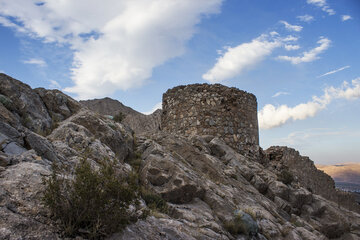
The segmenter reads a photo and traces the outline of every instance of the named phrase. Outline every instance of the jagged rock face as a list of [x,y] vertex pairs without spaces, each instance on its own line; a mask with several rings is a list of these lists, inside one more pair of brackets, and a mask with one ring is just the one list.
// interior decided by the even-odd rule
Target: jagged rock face
[[[44,131],[50,128],[52,123],[51,118],[44,104],[39,95],[35,92],[27,85],[4,74],[0,74],[0,93],[2,96],[2,105],[9,111],[13,113],[13,119],[17,119],[16,120],[17,125],[23,125],[33,131],[37,132]],[[6,113],[7,116],[10,113]]]
[[[162,132],[147,132],[136,137],[136,146],[132,130],[125,126],[87,109],[79,109],[76,101],[56,91],[39,90],[35,91],[25,87],[27,92],[27,98],[35,97],[29,102],[37,105],[27,107],[38,114],[31,115],[34,119],[39,118],[44,106],[51,122],[53,116],[62,116],[49,135],[41,136],[34,132],[37,125],[21,125],[19,106],[12,107],[5,102],[11,99],[12,94],[10,90],[1,94],[7,98],[0,105],[5,111],[0,113],[0,239],[62,239],[54,222],[49,216],[48,210],[42,205],[41,199],[44,188],[42,178],[50,175],[52,162],[62,163],[69,167],[68,177],[73,178],[72,171],[81,158],[86,155],[95,169],[99,167],[98,162],[105,159],[111,161],[120,160],[115,167],[122,175],[127,175],[133,168],[125,162],[130,155],[142,155],[139,169],[140,183],[143,187],[161,195],[168,203],[169,210],[166,214],[153,212],[151,216],[127,226],[122,232],[114,234],[107,239],[135,239],[222,239],[226,240],[241,239],[263,240],[268,239],[314,239],[360,239],[360,215],[344,209],[335,202],[316,194],[306,189],[316,185],[311,180],[305,181],[294,170],[295,180],[289,185],[278,180],[279,171],[283,168],[290,170],[301,166],[303,171],[313,171],[308,159],[302,157],[292,150],[274,148],[267,151],[265,157],[256,161],[239,153],[219,138],[211,136],[200,136],[184,137]],[[7,86],[22,86],[19,82],[6,76]],[[229,224],[236,224],[243,231],[230,233]],[[42,123],[42,119],[38,119],[33,123]]]
[[[275,172],[279,173],[283,170],[289,170],[297,179],[300,184],[305,187],[310,191],[314,193],[322,196],[327,199],[331,200],[338,203],[351,210],[360,212],[360,207],[355,203],[354,196],[339,191],[335,189],[335,183],[333,179],[322,171],[317,169],[313,162],[308,157],[304,157],[299,154],[299,152],[294,149],[286,147],[281,147],[275,146],[271,147],[265,151],[269,159],[270,168]],[[354,201],[347,201],[349,197]]]
[[81,104],[80,104],[76,101],[70,97],[62,93],[61,91],[57,90],[47,90],[43,88],[38,88],[33,90],[40,96],[53,120],[54,121],[58,122],[62,121],[77,112],[81,109]]
[[[277,180],[277,173],[239,154],[220,139],[203,139],[197,136],[190,138],[178,137],[163,133],[148,134],[139,138],[138,151],[142,152],[141,179],[145,186],[160,194],[171,203],[171,214],[156,221],[166,225],[171,230],[167,231],[158,226],[157,228],[165,239],[173,237],[176,232],[177,239],[233,239],[233,236],[228,234],[224,228],[224,224],[234,218],[236,210],[248,211],[255,216],[259,231],[255,239],[285,239],[325,239],[348,235],[349,239],[356,239],[354,232],[359,231],[360,215],[353,213],[350,221],[346,219],[348,213],[338,208],[337,204],[313,194],[296,181],[289,186]],[[150,229],[153,225],[155,220],[149,219],[130,226],[118,239],[126,239],[130,237],[137,239],[145,239],[153,237],[153,232],[140,233],[137,229]],[[177,189],[187,184],[197,186],[197,188],[184,188],[181,195],[176,195]],[[177,230],[180,226],[174,226],[174,219],[181,219],[181,232]],[[180,200],[180,196],[187,197],[185,202]],[[201,213],[193,213],[201,206]],[[185,237],[179,233],[190,234]],[[204,216],[213,216],[210,219]],[[218,235],[210,235],[214,232]],[[353,233],[349,234],[350,228]],[[331,226],[335,227],[330,231]]]
[[105,115],[115,116],[116,114],[121,113],[125,115],[125,117],[122,122],[128,126],[137,134],[142,133],[148,131],[156,131],[160,130],[161,126],[161,115],[162,111],[159,109],[153,113],[149,115],[145,115],[136,111],[129,107],[124,106],[123,104],[116,100],[108,98],[101,99],[96,99],[92,100],[80,101],[81,105],[82,104],[91,110],[100,114]]

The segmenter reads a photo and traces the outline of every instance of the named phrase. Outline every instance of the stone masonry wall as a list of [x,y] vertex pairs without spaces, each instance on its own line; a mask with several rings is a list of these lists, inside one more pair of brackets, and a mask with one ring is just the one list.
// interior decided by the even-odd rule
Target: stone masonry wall
[[208,85],[210,84],[191,84],[193,85],[180,86],[170,89],[163,95],[163,112],[161,122],[163,130],[169,132],[186,136],[195,135],[210,135],[219,137],[232,147],[244,155],[257,154],[259,147],[258,125],[257,114],[257,101],[255,95],[240,90],[236,88],[231,88],[218,84]]

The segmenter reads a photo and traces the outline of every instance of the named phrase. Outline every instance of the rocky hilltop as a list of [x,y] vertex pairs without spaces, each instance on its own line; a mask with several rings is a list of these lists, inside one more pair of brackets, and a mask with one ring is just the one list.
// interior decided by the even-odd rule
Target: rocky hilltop
[[[117,111],[132,111],[121,105],[122,109],[111,108],[108,112],[96,113],[58,90],[32,89],[27,85],[4,74],[0,75],[0,239],[62,239],[66,237],[59,224],[43,202],[45,187],[42,179],[54,177],[54,166],[66,166],[62,171],[65,180],[71,181],[77,173],[73,169],[86,157],[95,171],[105,161],[114,163],[113,167],[120,176],[132,176],[136,173],[136,185],[155,194],[164,211],[158,205],[154,207],[148,197],[153,195],[139,194],[136,202],[127,209],[127,214],[140,217],[128,223],[122,231],[104,234],[101,238],[114,239],[272,239],[360,239],[360,215],[349,194],[336,191],[332,179],[321,171],[317,170],[309,158],[301,156],[296,150],[285,147],[272,147],[264,151],[257,145],[256,135],[257,129],[253,126],[249,136],[255,136],[255,140],[248,139],[250,145],[243,145],[236,139],[228,139],[229,128],[222,130],[220,136],[200,133],[196,127],[194,134],[175,133],[169,128],[165,131],[141,131],[135,136],[133,131],[127,124],[114,121],[105,116]],[[203,92],[210,86],[202,86],[195,98],[198,106],[227,104],[228,100],[218,101]],[[200,124],[204,129],[218,120],[210,113],[204,116]],[[91,233],[80,227],[71,238],[83,239]],[[197,124],[195,114],[188,124]],[[241,131],[248,131],[240,120]],[[234,120],[228,119],[226,127]],[[195,91],[191,84],[188,90]]]
[[102,115],[115,116],[120,113],[123,114],[124,118],[121,122],[127,125],[136,133],[140,133],[148,131],[156,131],[160,129],[161,119],[160,120],[161,114],[161,110],[159,109],[149,115],[146,115],[136,111],[131,108],[124,105],[118,101],[108,98],[101,99],[96,99],[90,100],[80,101],[81,104],[91,110]]

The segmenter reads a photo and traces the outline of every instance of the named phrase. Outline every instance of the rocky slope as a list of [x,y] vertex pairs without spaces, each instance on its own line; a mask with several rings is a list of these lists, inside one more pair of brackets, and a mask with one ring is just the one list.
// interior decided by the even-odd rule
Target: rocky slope
[[[141,186],[158,194],[169,204],[167,213],[153,212],[146,218],[129,225],[122,231],[108,236],[108,239],[276,239],[360,239],[360,215],[321,195],[333,190],[333,181],[323,173],[317,172],[310,160],[301,156],[295,150],[281,147],[274,147],[259,153],[260,159],[251,159],[243,156],[224,143],[221,139],[208,136],[199,136],[185,137],[157,131],[138,134],[134,140],[133,131],[126,126],[83,107],[77,102],[59,91],[40,89],[34,89],[4,74],[0,75],[0,239],[62,239],[57,224],[49,215],[41,200],[44,189],[41,178],[50,176],[53,163],[61,163],[73,168],[86,153],[94,168],[103,160],[120,160],[115,168],[124,175],[128,174],[133,168],[127,163],[134,155],[139,157],[138,170]],[[293,181],[286,181],[279,177],[285,169],[293,176]],[[241,223],[242,232],[233,232],[229,223]],[[320,184],[327,190],[322,192]],[[142,201],[145,209],[149,208]]]
[[160,129],[161,121],[161,110],[159,109],[150,115],[146,115],[136,111],[131,108],[124,105],[118,101],[108,98],[101,99],[97,99],[80,101],[81,104],[85,106],[89,109],[100,114],[114,116],[121,112],[125,117],[122,122],[123,123],[131,128],[136,134],[148,131],[156,131]]

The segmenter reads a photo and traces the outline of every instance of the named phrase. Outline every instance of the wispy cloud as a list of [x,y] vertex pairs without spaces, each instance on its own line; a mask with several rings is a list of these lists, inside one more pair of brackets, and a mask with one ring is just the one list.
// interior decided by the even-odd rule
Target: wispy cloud
[[310,15],[306,14],[307,15],[297,16],[297,18],[301,21],[306,22],[308,23],[314,20],[314,17]]
[[284,42],[294,42],[298,40],[299,38],[295,36],[290,35],[282,39]]
[[23,63],[27,64],[31,64],[40,66],[41,67],[45,67],[47,66],[46,62],[42,59],[34,58],[30,58],[32,59],[24,60]]
[[292,63],[293,64],[297,64],[305,62],[311,62],[317,59],[319,59],[318,55],[328,49],[330,46],[331,41],[329,39],[322,37],[321,37],[319,41],[317,43],[321,45],[319,46],[314,48],[309,51],[304,52],[303,51],[302,56],[293,57],[287,56],[278,56],[277,59],[288,61]]
[[259,37],[254,39],[250,42],[241,44],[235,47],[228,47],[223,55],[217,59],[217,63],[206,73],[202,77],[206,80],[212,83],[219,82],[232,78],[238,75],[246,69],[251,67],[260,62],[267,56],[271,54],[274,49],[282,45],[281,39],[264,34]]
[[290,107],[286,105],[276,106],[269,104],[266,105],[258,112],[259,126],[262,129],[268,129],[281,126],[289,122],[289,121],[302,120],[306,119],[310,117],[314,117],[318,112],[324,109],[335,99],[341,99],[352,100],[360,98],[360,77],[353,80],[351,85],[346,81],[338,88],[333,87],[329,87],[324,90],[324,94],[320,97],[314,96],[310,102],[299,104],[293,107]]
[[326,0],[307,0],[307,3],[313,5],[314,5],[321,8],[322,10],[323,11],[329,14],[330,15],[334,15],[336,12],[332,9],[331,9]]
[[346,66],[332,71],[330,71],[324,74],[317,77],[318,78],[319,78],[329,75],[333,74],[346,69],[349,68],[350,68],[350,66]]
[[146,115],[147,115],[151,114],[158,109],[162,109],[162,102],[160,102],[156,104],[155,105],[150,111],[146,112],[141,112]]
[[4,70],[0,70],[0,73],[4,73],[5,75],[5,71]]
[[56,81],[54,80],[50,80],[50,83],[49,88],[61,89],[61,88],[60,84]]
[[278,97],[282,95],[290,95],[290,93],[288,92],[278,92],[276,93],[272,96],[273,98]]
[[280,21],[280,23],[284,24],[285,28],[290,31],[300,32],[301,31],[303,27],[301,26],[296,25],[292,25],[285,21]]
[[286,45],[284,46],[286,50],[291,51],[292,50],[296,50],[300,49],[300,46],[298,45]]
[[353,18],[349,15],[342,15],[341,18],[342,21],[346,21],[351,19]]
[[44,1],[44,4],[34,4],[34,1],[24,0],[1,1],[0,16],[0,24],[24,32],[33,38],[40,39],[46,42],[66,44],[74,51],[71,76],[75,86],[63,90],[76,94],[78,98],[82,99],[106,96],[118,90],[125,90],[143,85],[151,77],[153,69],[170,59],[181,55],[185,52],[186,44],[196,32],[196,26],[206,16],[219,13],[223,0],[146,0],[109,0],[100,2],[83,0],[73,1]]
[[359,135],[359,133],[355,133],[352,131],[341,129],[316,128],[315,128],[311,128],[313,129],[305,129],[307,130],[293,132],[289,134],[286,137],[277,139],[274,140],[276,145],[283,145],[292,146],[297,145],[297,146],[306,144],[310,141],[309,140],[313,141],[317,139],[319,140],[333,136],[344,136]]

